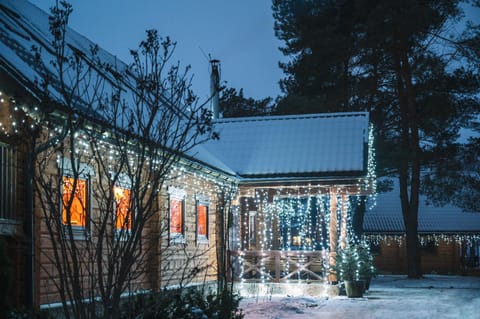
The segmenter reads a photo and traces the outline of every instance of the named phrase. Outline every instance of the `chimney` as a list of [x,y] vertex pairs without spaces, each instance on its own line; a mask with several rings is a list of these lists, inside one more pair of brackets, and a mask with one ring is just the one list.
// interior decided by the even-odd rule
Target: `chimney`
[[220,61],[216,59],[211,59],[210,62],[211,66],[210,85],[210,96],[211,100],[210,102],[212,115],[213,119],[218,119],[220,111],[219,108],[219,101],[220,79],[220,73],[219,71]]

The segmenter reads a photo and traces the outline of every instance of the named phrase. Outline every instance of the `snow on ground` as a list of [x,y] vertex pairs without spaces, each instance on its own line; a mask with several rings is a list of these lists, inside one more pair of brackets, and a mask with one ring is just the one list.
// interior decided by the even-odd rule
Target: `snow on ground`
[[480,277],[443,276],[435,275],[428,275],[418,280],[406,279],[406,276],[389,276],[380,276],[373,280],[369,291],[361,298],[348,298],[344,296],[330,297],[285,297],[267,296],[243,299],[240,306],[245,314],[245,319],[321,319],[325,318],[334,319],[346,318],[357,319],[398,319],[402,318],[415,319],[444,319],[448,318],[475,319],[480,319]]

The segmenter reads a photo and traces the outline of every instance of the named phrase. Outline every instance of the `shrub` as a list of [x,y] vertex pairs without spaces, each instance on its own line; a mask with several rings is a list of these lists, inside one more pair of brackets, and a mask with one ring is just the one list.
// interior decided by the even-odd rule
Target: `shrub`
[[206,292],[203,290],[193,288],[183,289],[164,289],[161,293],[139,295],[135,296],[131,303],[126,304],[121,318],[128,319],[134,318],[141,319],[176,319],[180,318],[189,319],[241,319],[245,316],[238,307],[241,299],[237,294],[233,294],[227,291],[217,294],[211,291]]

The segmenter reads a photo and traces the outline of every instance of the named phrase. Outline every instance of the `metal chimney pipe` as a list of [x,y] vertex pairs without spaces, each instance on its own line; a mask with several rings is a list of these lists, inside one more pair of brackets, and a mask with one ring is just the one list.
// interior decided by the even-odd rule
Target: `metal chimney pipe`
[[209,60],[211,65],[210,86],[210,96],[211,100],[210,102],[212,115],[213,119],[218,119],[220,111],[219,108],[219,102],[220,80],[220,74],[219,69],[220,65],[220,61],[216,59]]

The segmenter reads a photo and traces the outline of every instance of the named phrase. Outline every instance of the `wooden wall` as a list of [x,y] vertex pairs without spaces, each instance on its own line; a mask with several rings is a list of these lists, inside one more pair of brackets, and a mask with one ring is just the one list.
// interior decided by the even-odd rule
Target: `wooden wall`
[[[217,260],[216,255],[216,216],[217,186],[213,181],[202,178],[191,172],[183,172],[180,176],[165,184],[158,199],[158,212],[149,222],[144,231],[146,241],[149,251],[146,263],[144,274],[134,281],[131,286],[131,290],[138,290],[147,289],[156,291],[166,286],[197,283],[198,284],[216,279]],[[37,210],[37,220],[39,221],[37,231],[38,236],[37,265],[37,300],[39,304],[55,303],[59,301],[60,297],[54,283],[55,277],[57,272],[51,258],[54,252],[51,240],[41,211]],[[171,185],[186,191],[185,206],[185,242],[170,242],[168,236],[168,208],[169,200],[168,189]],[[197,242],[196,233],[196,204],[197,194],[209,199],[209,221],[208,242]],[[48,174],[58,174],[58,169],[52,166],[52,171]],[[95,209],[92,207],[92,218],[95,218]],[[85,278],[87,287],[89,278]]]
[[[448,242],[441,240],[437,245],[431,244],[421,249],[421,266],[424,274],[462,274],[462,268],[460,254],[460,248],[458,243],[454,241]],[[383,240],[380,244],[379,253],[375,254],[375,265],[380,273],[407,274],[407,254],[405,242],[398,243],[394,241]]]

